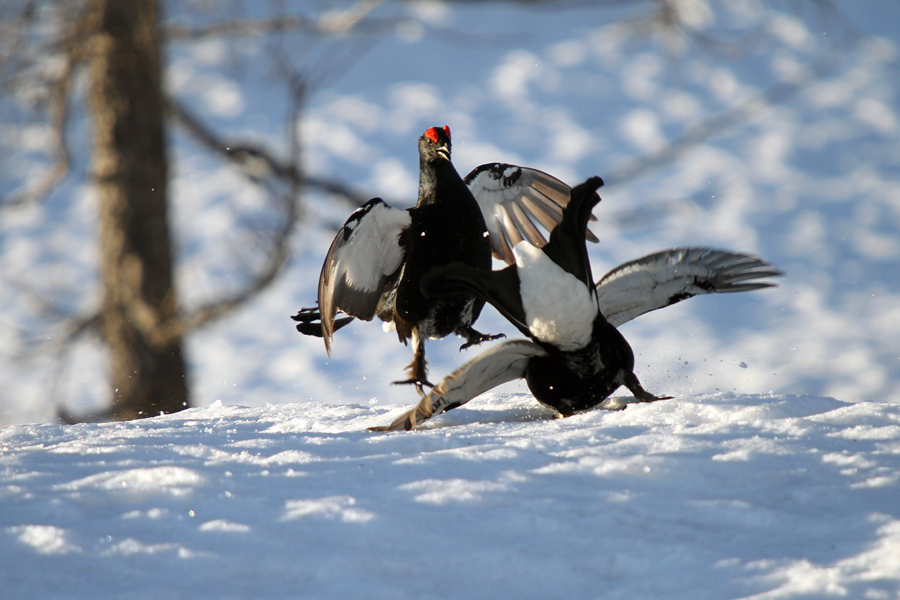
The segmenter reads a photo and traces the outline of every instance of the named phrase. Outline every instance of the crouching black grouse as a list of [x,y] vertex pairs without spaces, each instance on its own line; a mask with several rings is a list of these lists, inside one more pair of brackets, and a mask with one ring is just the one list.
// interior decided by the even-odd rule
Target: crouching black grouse
[[701,248],[681,248],[653,254],[615,268],[594,285],[584,240],[584,232],[591,209],[600,200],[595,191],[603,181],[594,177],[573,190],[561,223],[542,250],[524,243],[513,247],[517,263],[501,271],[486,274],[457,263],[431,270],[422,282],[426,292],[437,295],[465,289],[489,302],[531,340],[511,340],[491,348],[444,378],[416,407],[380,430],[411,429],[430,417],[462,405],[482,393],[505,382],[524,377],[536,399],[566,416],[595,407],[622,408],[622,404],[606,406],[608,397],[619,387],[625,385],[640,403],[666,399],[645,391],[633,371],[634,359],[631,348],[616,327],[640,315],[702,293],[750,291],[775,285],[759,279],[782,274],[764,261],[748,255]]
[[[338,233],[327,254],[319,279],[317,308],[304,308],[292,317],[301,333],[323,337],[329,356],[334,332],[354,319],[370,320],[376,315],[395,330],[404,344],[412,338],[414,357],[407,369],[409,380],[421,392],[427,382],[424,341],[455,333],[466,338],[464,347],[501,336],[484,335],[472,328],[485,302],[462,289],[433,298],[424,298],[420,288],[421,277],[431,268],[457,262],[477,271],[490,272],[492,255],[511,263],[513,246],[525,240],[537,247],[547,243],[537,224],[550,231],[559,223],[570,195],[570,188],[559,180],[541,171],[503,164],[480,165],[463,181],[450,161],[451,143],[449,127],[430,128],[419,138],[420,170],[419,196],[416,206],[408,210],[394,209],[378,198],[372,200],[353,213]],[[339,310],[349,316],[336,319]]]

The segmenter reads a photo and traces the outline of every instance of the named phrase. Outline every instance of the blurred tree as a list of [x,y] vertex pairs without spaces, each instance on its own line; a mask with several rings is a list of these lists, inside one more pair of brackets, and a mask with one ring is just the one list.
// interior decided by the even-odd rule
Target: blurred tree
[[[62,420],[130,419],[183,410],[191,405],[183,342],[188,333],[227,314],[268,287],[287,262],[289,240],[296,226],[300,186],[306,183],[358,204],[363,202],[339,182],[304,178],[299,167],[296,121],[306,90],[302,75],[285,67],[281,70],[290,87],[289,156],[282,158],[263,145],[229,140],[206,125],[176,99],[167,95],[163,74],[163,39],[195,40],[215,36],[265,35],[280,31],[299,30],[333,34],[347,33],[371,7],[371,2],[356,2],[344,11],[332,12],[321,22],[286,16],[259,20],[244,18],[191,27],[172,24],[166,36],[160,17],[161,7],[158,0],[57,2],[51,0],[5,6],[0,53],[3,92],[14,96],[28,90],[39,118],[49,123],[49,169],[0,201],[6,208],[42,200],[69,174],[72,162],[69,136],[73,101],[81,97],[77,90],[82,69],[88,73],[86,107],[91,123],[91,175],[99,209],[99,264],[102,299],[95,313],[73,319],[62,345],[67,346],[82,335],[95,332],[108,348],[111,409],[92,415],[74,416],[60,408]],[[189,311],[180,305],[173,275],[176,263],[170,226],[168,189],[169,151],[166,141],[166,123],[179,123],[190,136],[240,167],[248,179],[264,187],[275,203],[266,209],[277,216],[254,272],[242,288]]]
[[157,1],[153,0],[91,0],[87,14],[90,24],[90,105],[93,118],[94,174],[100,205],[100,244],[103,302],[99,317],[99,332],[109,348],[113,394],[112,417],[126,419],[181,410],[190,404],[181,331],[170,332],[165,326],[176,314],[178,303],[172,275],[173,261],[168,219],[167,188],[168,184]]

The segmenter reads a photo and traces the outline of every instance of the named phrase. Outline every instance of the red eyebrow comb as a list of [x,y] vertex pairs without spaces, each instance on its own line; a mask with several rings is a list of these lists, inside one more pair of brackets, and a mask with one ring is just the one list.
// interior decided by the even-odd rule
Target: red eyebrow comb
[[[432,127],[425,131],[424,136],[434,143],[437,143],[439,139],[437,128]],[[449,139],[450,137],[450,131],[449,126],[445,125],[442,129],[446,134]]]

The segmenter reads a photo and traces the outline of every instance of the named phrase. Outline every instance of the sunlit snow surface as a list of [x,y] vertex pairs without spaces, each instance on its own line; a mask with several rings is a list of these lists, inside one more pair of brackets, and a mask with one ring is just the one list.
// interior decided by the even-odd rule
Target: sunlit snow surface
[[[89,315],[97,300],[94,195],[70,179],[42,203],[3,212],[0,227],[0,561],[0,598],[593,598],[652,599],[900,598],[900,186],[900,78],[896,3],[839,3],[859,30],[837,19],[759,10],[760,2],[727,2],[733,19],[756,19],[762,42],[748,45],[740,60],[671,39],[625,36],[618,12],[529,10],[492,3],[418,4],[429,27],[382,40],[312,96],[302,124],[304,165],[402,207],[413,203],[417,184],[416,138],[429,126],[449,124],[454,136],[454,162],[462,173],[484,162],[508,161],[548,171],[574,184],[594,174],[607,179],[593,227],[602,241],[590,247],[594,277],[629,259],[672,246],[703,245],[759,254],[787,273],[776,290],[695,299],[639,318],[621,329],[636,351],[636,372],[646,389],[674,400],[557,420],[514,383],[439,417],[413,433],[370,434],[365,427],[386,424],[418,400],[412,389],[393,385],[412,353],[375,324],[355,323],[337,333],[331,360],[320,340],[299,336],[288,315],[314,302],[319,269],[335,231],[353,209],[310,194],[289,270],[274,286],[231,318],[191,336],[188,346],[196,410],[124,424],[18,425],[54,420],[59,403],[76,412],[108,404],[103,350],[90,336],[81,339],[62,364],[36,350],[65,336],[64,327],[46,327],[47,299],[60,314]],[[177,273],[182,301],[192,307],[238,285],[255,240],[235,234],[235,224],[258,215],[262,191],[191,143],[173,130],[173,218],[182,262]],[[172,50],[167,76],[172,92],[239,137],[281,143],[278,120],[285,111],[258,61],[266,46],[247,39],[234,50],[215,40]],[[628,164],[678,138],[704,119],[743,104],[778,83],[795,81],[835,43],[834,61],[792,95],[638,177],[620,178]],[[4,131],[2,176],[37,174],[44,131]],[[428,342],[431,376],[439,379],[480,350],[457,351],[461,339]],[[483,332],[516,332],[488,307],[476,326]],[[703,25],[703,2],[689,2],[695,24]],[[73,171],[89,169],[85,154],[74,154]],[[84,127],[74,126],[72,140],[84,140]]]
[[[674,246],[704,245],[759,254],[786,272],[778,290],[697,299],[643,317],[621,328],[637,354],[636,372],[649,390],[676,395],[718,392],[811,394],[848,400],[900,401],[900,77],[896,3],[838,3],[846,13],[790,12],[755,2],[713,2],[714,21],[699,2],[686,2],[688,21],[719,41],[733,41],[728,28],[743,23],[749,44],[719,46],[660,35],[628,35],[622,10],[533,10],[493,3],[415,5],[430,28],[383,37],[373,48],[347,40],[324,46],[349,58],[311,97],[300,128],[307,170],[347,182],[367,197],[380,196],[400,207],[413,204],[417,183],[417,137],[429,126],[449,124],[454,134],[454,161],[461,174],[484,162],[507,161],[540,168],[575,184],[594,174],[606,178],[594,228],[602,241],[589,247],[595,276],[638,256]],[[416,398],[408,387],[391,386],[412,354],[376,324],[356,323],[338,332],[330,360],[320,340],[298,335],[288,315],[315,302],[317,277],[328,246],[352,208],[313,194],[307,199],[290,267],[277,284],[239,313],[188,338],[194,403],[256,405],[287,402],[410,403]],[[4,211],[0,224],[0,346],[1,424],[51,421],[60,403],[74,412],[97,410],[108,404],[103,348],[91,337],[81,338],[61,364],[53,348],[69,331],[40,316],[48,299],[61,314],[89,315],[98,301],[93,195],[70,180],[42,203]],[[237,233],[236,225],[266,216],[259,213],[264,191],[198,148],[173,127],[173,215],[180,257],[179,288],[182,303],[192,307],[240,286],[258,239]],[[172,92],[239,139],[263,139],[283,149],[278,119],[286,110],[265,63],[266,45],[248,38],[232,48],[218,40],[173,46],[167,76]],[[795,92],[729,127],[712,127],[713,136],[652,171],[622,179],[629,163],[679,138],[706,119],[741,106],[781,83]],[[11,148],[2,174],[39,172],[39,161],[26,149],[40,147],[41,131],[0,139]],[[458,353],[461,338],[428,343],[429,375],[438,379],[475,355],[477,348]],[[488,307],[476,327],[490,333],[516,331]],[[77,153],[74,170],[90,168],[83,153]],[[819,76],[804,81],[810,65],[822,66]],[[83,130],[74,128],[73,143],[84,140]],[[312,56],[298,47],[296,60]]]
[[372,598],[557,598],[686,599],[836,597],[886,599],[900,598],[900,406],[881,402],[846,403],[822,397],[722,394],[691,396],[613,412],[597,411],[557,420],[525,394],[490,395],[434,419],[421,431],[374,435],[364,428],[389,422],[401,408],[309,403],[247,408],[219,404],[174,415],[121,424],[13,426],[0,432],[0,571],[4,598]]

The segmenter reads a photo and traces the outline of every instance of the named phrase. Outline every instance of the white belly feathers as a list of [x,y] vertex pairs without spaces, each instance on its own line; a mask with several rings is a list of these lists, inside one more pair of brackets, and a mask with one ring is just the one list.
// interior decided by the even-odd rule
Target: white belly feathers
[[541,250],[526,242],[521,242],[513,248],[520,281],[520,291],[528,328],[537,339],[554,344],[564,351],[576,350],[585,346],[591,339],[594,320],[598,313],[598,306],[588,289],[578,278],[559,267]]

